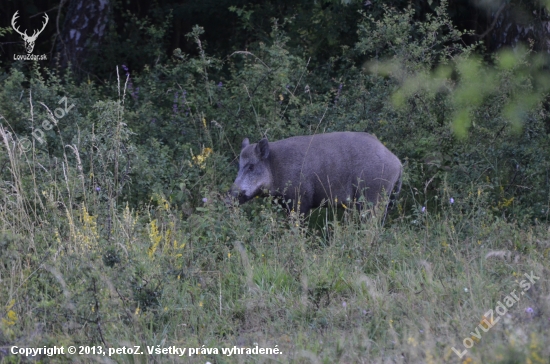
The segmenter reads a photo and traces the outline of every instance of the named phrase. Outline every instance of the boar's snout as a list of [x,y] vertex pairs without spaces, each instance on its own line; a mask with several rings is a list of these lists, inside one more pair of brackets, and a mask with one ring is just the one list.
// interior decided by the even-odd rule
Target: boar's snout
[[249,200],[246,196],[245,191],[240,189],[236,184],[233,184],[230,191],[228,193],[226,199],[226,204],[231,205],[233,205],[233,201],[236,199],[240,205],[241,204],[242,204]]
[[231,191],[226,192],[223,198],[223,201],[227,208],[228,207],[233,207],[234,205],[234,198],[232,195]]

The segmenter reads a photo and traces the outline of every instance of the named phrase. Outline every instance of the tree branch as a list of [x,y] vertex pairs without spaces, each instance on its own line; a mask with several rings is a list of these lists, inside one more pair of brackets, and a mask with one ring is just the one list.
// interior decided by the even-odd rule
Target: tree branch
[[485,37],[489,32],[491,32],[495,25],[502,11],[506,8],[507,4],[504,2],[497,11],[494,18],[492,23],[490,26],[483,34],[477,36],[480,38],[480,39]]

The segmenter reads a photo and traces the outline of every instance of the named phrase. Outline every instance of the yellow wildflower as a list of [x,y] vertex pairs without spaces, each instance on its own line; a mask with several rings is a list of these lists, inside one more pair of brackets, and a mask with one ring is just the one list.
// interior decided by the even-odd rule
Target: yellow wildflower
[[204,169],[206,160],[212,153],[213,152],[212,148],[203,148],[201,154],[192,157],[194,163],[200,167],[202,169]]
[[12,309],[15,304],[15,299],[12,299],[8,304],[6,307],[6,312],[7,310],[6,316],[2,319],[2,323],[7,326],[14,326],[18,319],[16,312],[12,310]]
[[148,251],[148,254],[150,258],[152,258],[162,238],[162,236],[159,232],[158,228],[156,224],[156,219],[150,222],[150,231],[149,236],[152,244]]

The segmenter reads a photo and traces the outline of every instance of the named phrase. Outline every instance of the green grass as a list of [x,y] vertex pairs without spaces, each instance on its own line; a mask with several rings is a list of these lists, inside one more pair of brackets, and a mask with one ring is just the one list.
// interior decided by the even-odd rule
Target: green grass
[[[20,356],[5,355],[12,345],[23,347],[100,345],[104,348],[141,345],[143,356],[113,355],[116,362],[163,362],[222,363],[261,362],[304,363],[548,363],[550,334],[549,276],[550,229],[547,224],[520,225],[486,214],[481,191],[469,201],[448,206],[412,217],[397,213],[382,227],[378,218],[360,218],[354,210],[333,219],[329,210],[320,210],[313,219],[327,219],[315,228],[261,199],[237,209],[229,209],[213,194],[207,194],[208,202],[187,215],[160,195],[138,210],[126,207],[112,208],[91,192],[81,203],[69,203],[79,187],[77,167],[66,164],[67,181],[51,181],[50,191],[34,191],[34,195],[17,196],[4,188],[4,201],[0,208],[0,329],[1,362],[27,361]],[[460,359],[451,349],[464,350],[462,342],[479,325],[485,313],[516,288],[524,273],[532,273],[540,278],[502,318]],[[218,348],[220,354],[184,356],[147,354],[146,346],[191,348]],[[221,348],[250,347],[278,347],[281,355],[221,355]],[[104,359],[96,355],[41,357],[42,362],[88,362]],[[13,165],[25,168],[16,154],[11,153]],[[32,201],[41,201],[43,206],[32,205]]]

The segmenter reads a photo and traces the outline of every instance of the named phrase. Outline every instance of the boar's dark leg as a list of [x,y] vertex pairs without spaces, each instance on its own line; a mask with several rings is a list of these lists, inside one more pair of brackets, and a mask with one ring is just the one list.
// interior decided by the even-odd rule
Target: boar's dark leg
[[305,201],[302,199],[301,201],[300,199],[299,210],[300,214],[304,214],[304,216],[309,212],[311,207],[311,203],[309,201]]
[[289,196],[283,197],[283,204],[286,208],[289,215],[292,211],[296,211],[302,214],[306,215],[311,208],[311,201],[307,197],[302,195],[298,198],[291,198],[289,202]]
[[401,190],[402,184],[402,174],[400,174],[399,178],[396,183],[389,197],[388,203],[385,209],[384,215],[382,221],[382,225],[384,225],[385,220],[388,213],[390,211],[396,206],[398,197]]

